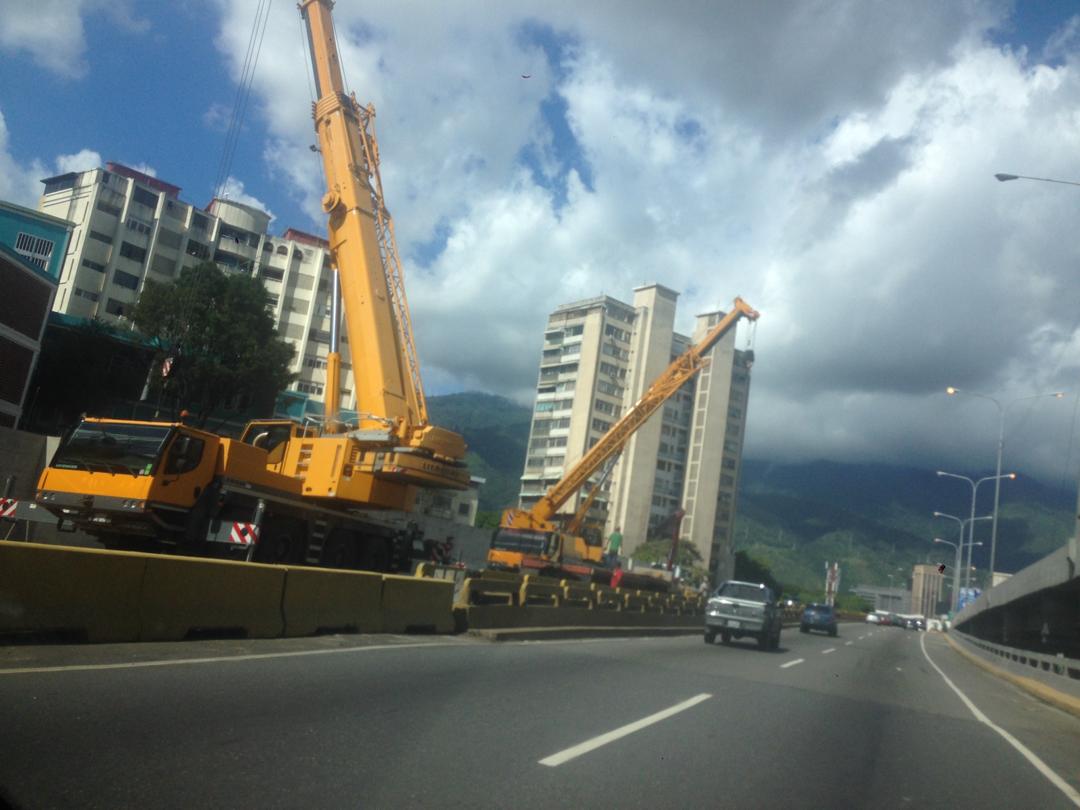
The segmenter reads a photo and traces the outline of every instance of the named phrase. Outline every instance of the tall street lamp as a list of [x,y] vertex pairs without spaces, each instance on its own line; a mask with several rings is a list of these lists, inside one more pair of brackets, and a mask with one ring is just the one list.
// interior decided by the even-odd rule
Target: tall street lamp
[[962,519],[958,517],[935,511],[932,516],[955,520],[959,525],[959,545],[937,538],[933,539],[935,543],[940,542],[954,546],[956,550],[955,563],[953,569],[953,580],[952,609],[955,614],[958,601],[960,582],[960,572],[962,565],[962,549],[964,545],[964,534],[966,526],[976,521],[992,519],[992,516],[982,516],[971,519]]
[[1060,399],[1064,397],[1064,392],[1055,392],[1022,397],[1008,402],[1003,405],[995,398],[981,393],[959,389],[951,386],[946,389],[946,393],[951,396],[960,393],[988,400],[995,404],[999,413],[999,435],[998,439],[995,489],[991,538],[990,572],[992,585],[996,558],[996,540],[1000,487],[1000,481],[1003,476],[1001,472],[1003,455],[1005,420],[1008,409],[1013,405],[1019,402],[1049,397]]
[[[969,533],[967,566],[970,570],[971,563],[975,515],[976,498],[978,485],[986,481],[995,480],[995,493],[1002,478],[1016,479],[1016,473],[1000,474],[993,476],[988,476],[975,480],[966,476],[946,472],[938,470],[936,474],[940,477],[950,477],[968,482],[972,489],[972,494]],[[997,516],[997,498],[995,494],[995,505],[992,525],[996,528]],[[970,577],[970,572],[965,573],[965,587],[967,587]]]

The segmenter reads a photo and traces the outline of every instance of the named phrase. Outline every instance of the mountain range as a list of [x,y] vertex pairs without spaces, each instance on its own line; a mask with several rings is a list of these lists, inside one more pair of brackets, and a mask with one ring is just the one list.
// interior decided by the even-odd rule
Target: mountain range
[[[843,591],[857,585],[909,585],[912,564],[923,562],[944,563],[951,572],[954,560],[953,547],[931,542],[935,536],[955,543],[958,526],[954,521],[931,517],[935,510],[965,518],[970,512],[970,489],[964,482],[939,477],[932,471],[913,467],[821,461],[797,464],[743,459],[736,523],[736,547],[769,566],[778,580],[793,587],[811,589],[822,587],[825,562],[840,561]],[[500,396],[469,392],[428,398],[431,422],[461,433],[469,446],[467,460],[473,475],[484,478],[480,500],[481,511],[496,512],[515,503],[525,457],[532,411]],[[1016,480],[1001,483],[996,570],[1013,573],[1059,547],[1074,532],[1077,491],[1043,484],[1022,475]],[[976,521],[975,541],[985,544],[974,549],[973,563],[984,572],[989,561],[990,521]],[[989,483],[981,487],[977,516],[990,513],[993,491]]]

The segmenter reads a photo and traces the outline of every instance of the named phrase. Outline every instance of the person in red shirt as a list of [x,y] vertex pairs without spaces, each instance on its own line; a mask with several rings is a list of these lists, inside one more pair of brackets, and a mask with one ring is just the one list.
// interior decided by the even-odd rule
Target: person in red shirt
[[621,562],[616,562],[615,569],[612,574],[610,583],[610,587],[614,588],[618,588],[623,578],[624,573],[621,566]]

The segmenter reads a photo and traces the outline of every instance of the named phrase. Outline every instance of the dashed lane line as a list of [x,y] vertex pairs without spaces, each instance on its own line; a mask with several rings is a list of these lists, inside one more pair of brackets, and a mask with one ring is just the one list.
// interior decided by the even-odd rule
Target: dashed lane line
[[802,658],[799,658],[780,665],[780,668],[788,668],[802,663],[806,660]]
[[822,651],[822,655],[827,654],[834,652],[835,652],[836,648],[829,648]]
[[920,636],[920,645],[924,656],[952,690],[956,693],[978,721],[984,723],[1000,735],[1013,747],[1049,781],[1063,793],[1075,806],[1080,807],[1080,793],[1048,766],[1042,760],[1008,732],[995,724],[982,712],[975,705],[945,674],[929,656],[925,646],[925,636]]
[[852,646],[854,642],[850,641],[846,641],[848,642],[845,642],[845,646]]
[[605,745],[688,709],[712,697],[710,693],[702,693],[694,697],[661,711],[598,736],[539,760],[539,764],[551,767],[556,767]]

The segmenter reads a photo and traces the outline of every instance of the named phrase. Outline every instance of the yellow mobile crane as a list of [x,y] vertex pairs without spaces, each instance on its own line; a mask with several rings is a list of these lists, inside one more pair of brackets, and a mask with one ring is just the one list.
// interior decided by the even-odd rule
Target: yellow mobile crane
[[[644,394],[557,483],[528,510],[508,509],[503,512],[498,530],[494,534],[488,554],[488,566],[512,570],[527,568],[559,574],[590,576],[600,560],[600,546],[591,546],[582,538],[559,526],[555,516],[559,509],[610,459],[622,449],[633,434],[685,383],[705,367],[708,361],[704,356],[743,318],[756,322],[760,314],[739,298],[735,298],[732,308],[700,341],[674,360],[650,386]],[[580,522],[575,518],[572,524],[576,530]]]
[[[469,482],[462,436],[429,424],[392,222],[383,200],[372,106],[363,107],[345,91],[331,16],[332,0],[305,0],[298,5],[307,30],[317,96],[312,110],[328,189],[321,203],[327,215],[333,277],[331,338],[326,387],[326,418],[321,425],[304,426],[285,420],[259,420],[249,423],[239,441],[175,423],[88,419],[79,425],[40,477],[36,500],[60,519],[62,528],[81,528],[98,536],[106,545],[123,547],[174,546],[191,553],[208,552],[215,542],[241,546],[250,557],[270,562],[298,562],[384,570],[404,567],[423,544],[408,516],[419,488],[466,489]],[[348,425],[340,419],[339,307],[342,303],[354,360],[358,421]]]

